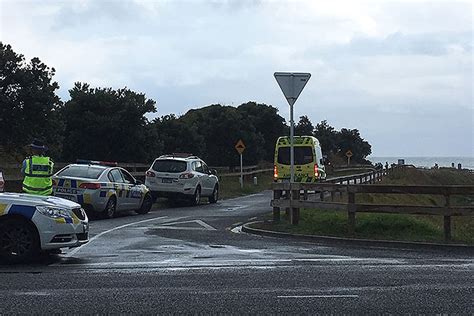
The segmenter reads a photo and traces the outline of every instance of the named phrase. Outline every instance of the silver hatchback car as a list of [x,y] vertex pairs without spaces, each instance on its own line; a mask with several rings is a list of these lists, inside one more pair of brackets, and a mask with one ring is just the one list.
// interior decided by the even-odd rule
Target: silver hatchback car
[[188,198],[194,206],[201,203],[201,197],[207,197],[210,203],[216,203],[219,195],[219,181],[215,170],[211,170],[203,160],[196,156],[190,155],[174,154],[172,155],[163,155],[156,159],[146,173],[145,184],[149,189],[154,198],[160,197],[175,198]]

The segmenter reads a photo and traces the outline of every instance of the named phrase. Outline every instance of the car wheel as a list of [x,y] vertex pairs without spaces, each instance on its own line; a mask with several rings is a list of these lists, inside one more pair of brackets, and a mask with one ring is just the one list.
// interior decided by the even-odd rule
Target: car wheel
[[34,227],[29,223],[24,220],[17,219],[8,219],[0,223],[0,260],[9,263],[20,263],[29,261],[38,255],[40,250],[39,237]]
[[195,206],[200,204],[201,198],[201,190],[200,186],[198,186],[195,191],[194,196],[193,194],[192,205],[194,205]]
[[218,199],[219,190],[218,189],[218,185],[216,184],[213,191],[211,196],[209,198],[209,202],[212,203],[216,203]]
[[116,198],[112,196],[113,197],[110,197],[103,212],[102,213],[102,217],[108,219],[112,218],[115,216],[116,208]]
[[135,212],[139,214],[145,214],[149,212],[152,207],[153,202],[153,198],[152,197],[148,192],[144,197],[141,207],[137,210]]

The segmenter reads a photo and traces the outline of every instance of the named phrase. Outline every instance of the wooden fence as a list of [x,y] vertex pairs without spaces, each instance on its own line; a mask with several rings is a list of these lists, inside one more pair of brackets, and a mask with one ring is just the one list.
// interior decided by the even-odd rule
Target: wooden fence
[[[452,197],[456,195],[474,195],[474,185],[454,185],[444,186],[422,185],[396,185],[362,184],[368,182],[373,183],[377,181],[385,174],[390,171],[382,170],[374,175],[368,180],[369,175],[357,175],[344,180],[347,184],[335,183],[291,183],[276,183],[272,184],[273,196],[271,203],[273,207],[273,218],[275,222],[280,221],[280,209],[286,209],[292,224],[298,225],[300,209],[305,208],[341,211],[348,212],[348,233],[353,236],[355,228],[356,213],[386,213],[428,215],[439,215],[444,217],[444,234],[446,242],[451,240],[451,216],[474,216],[474,205],[452,205]],[[356,203],[356,195],[362,193],[389,194],[439,195],[443,196],[445,202],[443,206],[412,205],[393,205]],[[334,202],[336,193],[342,197],[343,193],[347,196],[347,202]],[[315,192],[320,194],[311,195],[307,192]],[[358,184],[349,184],[357,182]]]

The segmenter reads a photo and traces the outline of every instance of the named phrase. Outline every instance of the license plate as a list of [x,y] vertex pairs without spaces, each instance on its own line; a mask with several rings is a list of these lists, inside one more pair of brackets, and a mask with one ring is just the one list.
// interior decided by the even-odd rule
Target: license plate
[[172,179],[170,178],[162,178],[162,183],[172,183]]
[[72,195],[68,195],[56,194],[57,197],[69,200],[75,202],[76,202],[76,196]]

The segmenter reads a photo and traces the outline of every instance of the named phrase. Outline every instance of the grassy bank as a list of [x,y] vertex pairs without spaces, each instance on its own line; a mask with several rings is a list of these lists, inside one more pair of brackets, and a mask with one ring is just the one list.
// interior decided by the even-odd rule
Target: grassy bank
[[243,188],[240,187],[240,183],[239,181],[240,177],[236,176],[227,176],[219,178],[220,182],[220,199],[226,199],[246,195],[257,193],[262,191],[271,189],[272,177],[273,176],[271,172],[265,172],[253,175],[257,177],[257,185],[254,184],[253,176],[248,176],[244,177],[244,183]]
[[[356,217],[355,237],[371,239],[413,241],[444,242],[443,223],[443,216],[400,215],[396,214],[365,214],[359,213]],[[277,224],[269,222],[259,225],[260,228],[278,231],[302,234],[348,237],[347,212],[329,211],[317,209],[302,209],[300,215],[300,224],[296,226],[290,224],[285,220]],[[449,169],[431,170],[412,170],[399,171],[384,179],[383,184],[418,185],[474,185],[474,174]],[[358,203],[391,204],[436,205],[441,206],[445,203],[444,198],[432,195],[368,194],[356,195]],[[474,217],[462,216],[464,217],[452,217],[452,232],[453,242],[474,244]],[[455,196],[452,201],[452,205],[474,205],[474,196]],[[342,196],[342,201],[347,201],[347,197]]]

